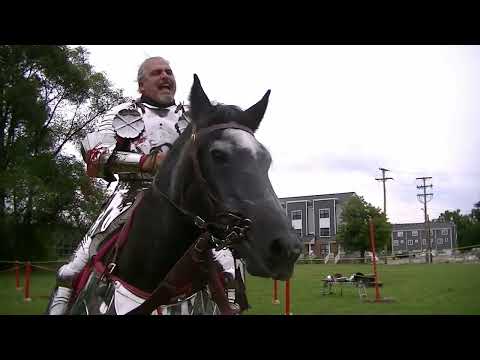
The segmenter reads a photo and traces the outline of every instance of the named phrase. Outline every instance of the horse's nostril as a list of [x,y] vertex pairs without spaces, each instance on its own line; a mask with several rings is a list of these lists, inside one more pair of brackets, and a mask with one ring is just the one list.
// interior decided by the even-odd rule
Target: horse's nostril
[[282,256],[284,250],[280,240],[278,237],[271,242],[270,249],[270,251],[273,256],[278,257]]
[[275,238],[270,245],[270,252],[273,257],[279,259],[296,259],[299,255],[301,251],[301,244],[296,244],[292,246],[288,245],[285,239],[279,238]]
[[299,255],[301,252],[302,247],[301,244],[298,243],[293,246],[292,253],[295,255]]

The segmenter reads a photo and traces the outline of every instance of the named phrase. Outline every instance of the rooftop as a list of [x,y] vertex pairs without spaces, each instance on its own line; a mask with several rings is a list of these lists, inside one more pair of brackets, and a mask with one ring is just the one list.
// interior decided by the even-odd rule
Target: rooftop
[[318,195],[307,195],[303,196],[287,197],[279,198],[280,201],[290,201],[305,200],[309,200],[324,199],[333,198],[337,199],[341,202],[345,201],[346,200],[352,196],[355,195],[355,192],[347,192],[343,193],[322,194]]
[[[392,230],[408,230],[414,228],[419,228],[423,229],[425,227],[425,223],[421,222],[423,223],[406,223],[392,224]],[[438,229],[452,226],[453,227],[455,226],[453,222],[430,222],[430,228],[433,229]]]

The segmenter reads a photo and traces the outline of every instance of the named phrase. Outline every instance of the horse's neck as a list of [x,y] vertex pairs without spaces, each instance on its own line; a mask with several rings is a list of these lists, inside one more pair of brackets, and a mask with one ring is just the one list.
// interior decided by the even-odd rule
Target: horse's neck
[[[176,142],[156,175],[152,188],[146,192],[143,199],[137,208],[128,240],[121,254],[119,266],[120,275],[127,281],[145,291],[152,291],[167,274],[194,241],[198,234],[198,230],[194,225],[192,219],[183,215],[171,204],[159,194],[159,190],[177,203],[182,199],[186,203],[179,204],[195,214],[206,214],[205,203],[202,199],[203,195],[198,183],[194,181],[188,149],[184,147],[185,140],[189,138],[190,126]],[[188,180],[187,190],[184,182]]]
[[179,211],[153,191],[149,189],[136,210],[128,240],[121,253],[119,265],[119,274],[121,278],[142,290],[149,292],[153,291],[168,272],[186,251],[195,237],[195,229],[188,219],[181,215]]

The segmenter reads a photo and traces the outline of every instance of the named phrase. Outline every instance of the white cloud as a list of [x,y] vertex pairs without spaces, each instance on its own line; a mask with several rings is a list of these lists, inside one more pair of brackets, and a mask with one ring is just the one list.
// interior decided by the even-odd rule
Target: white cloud
[[136,72],[141,62],[148,56],[163,56],[170,61],[177,79],[177,100],[187,102],[194,72],[198,74],[210,99],[247,108],[258,101],[267,89],[272,89],[269,107],[256,137],[271,151],[274,163],[269,176],[279,196],[288,196],[355,191],[377,207],[383,208],[382,184],[374,179],[380,176],[379,166],[392,170],[388,175],[396,179],[387,183],[387,213],[393,222],[422,221],[421,205],[416,199],[416,176],[431,176],[435,195],[430,204],[432,219],[445,209],[459,208],[466,213],[480,197],[478,147],[480,140],[478,120],[480,106],[477,100],[480,92],[480,48],[476,46],[258,46],[87,46],[91,53],[90,61],[98,71],[105,71],[115,85],[125,89],[126,95],[137,96]]

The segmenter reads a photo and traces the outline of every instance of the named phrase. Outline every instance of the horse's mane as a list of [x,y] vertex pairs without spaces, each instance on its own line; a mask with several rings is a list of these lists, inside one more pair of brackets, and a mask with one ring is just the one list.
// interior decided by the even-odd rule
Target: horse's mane
[[240,107],[233,105],[226,105],[221,103],[214,106],[213,107],[211,112],[208,117],[208,126],[219,123],[236,122],[238,121],[239,117],[241,117],[243,113],[242,109]]

